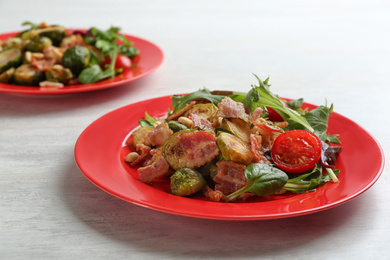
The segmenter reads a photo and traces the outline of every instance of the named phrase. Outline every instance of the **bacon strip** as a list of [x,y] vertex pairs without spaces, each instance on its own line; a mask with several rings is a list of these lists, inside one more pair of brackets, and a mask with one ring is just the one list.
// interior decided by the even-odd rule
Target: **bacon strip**
[[229,97],[226,97],[222,99],[222,100],[218,105],[218,110],[215,117],[232,118],[238,118],[242,119],[246,122],[250,122],[250,120],[249,115],[245,112],[245,108],[243,104],[240,102],[236,102]]
[[232,161],[217,161],[218,172],[214,179],[217,184],[215,185],[215,189],[220,191],[226,195],[236,191],[246,185],[247,181],[244,173],[245,169],[245,165],[239,164]]
[[207,184],[203,189],[202,191],[204,196],[208,198],[212,201],[217,202],[221,201],[225,196],[222,192],[218,190],[215,190],[211,189]]
[[193,122],[193,128],[198,127],[202,129],[207,130],[215,131],[214,127],[213,127],[212,123],[205,118],[196,114],[191,113],[190,112],[189,117]]
[[213,158],[219,154],[219,150],[216,144],[216,139],[215,135],[206,131],[197,131],[193,133],[183,133],[178,136],[179,140],[180,147],[185,151],[186,155],[186,167],[192,168],[201,166],[208,162],[210,162]]
[[150,147],[145,145],[142,143],[138,144],[137,143],[136,149],[137,151],[140,155],[135,161],[130,164],[132,166],[134,166],[140,163],[141,162],[148,156],[151,149]]
[[154,149],[152,153],[153,153],[153,156],[149,162],[144,167],[140,167],[138,170],[139,179],[143,182],[146,183],[152,182],[153,180],[163,176],[167,174],[168,173],[170,168],[167,162],[163,156],[162,157],[161,149]]
[[169,127],[167,123],[162,123],[159,125],[145,136],[145,141],[144,141],[146,145],[160,146],[161,145],[173,134],[173,132]]

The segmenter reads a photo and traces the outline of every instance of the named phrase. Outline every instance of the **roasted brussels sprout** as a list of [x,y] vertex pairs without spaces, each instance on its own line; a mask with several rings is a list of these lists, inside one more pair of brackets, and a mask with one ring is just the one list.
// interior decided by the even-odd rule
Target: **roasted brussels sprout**
[[72,72],[73,74],[78,75],[82,70],[88,66],[90,58],[90,53],[88,49],[88,48],[82,46],[76,45],[67,49],[64,54],[62,58],[62,63],[64,67],[69,68]]
[[250,143],[250,124],[239,118],[229,118],[231,119],[224,118],[221,123],[220,128],[226,130],[239,138],[243,141],[248,144]]
[[202,189],[206,183],[205,180],[202,175],[198,172],[192,169],[188,168],[183,168],[181,169],[176,171],[170,178],[170,180],[171,192],[176,195],[181,196],[187,196],[195,193]]
[[49,81],[56,82],[60,82],[65,84],[65,85],[69,83],[69,82],[73,77],[73,75],[70,69],[64,67],[61,65],[57,64],[53,66],[45,72],[46,79]]
[[38,86],[40,82],[44,80],[45,76],[43,72],[38,70],[37,68],[30,64],[23,64],[16,69],[14,75],[14,81],[16,84],[30,86]]
[[213,119],[218,109],[213,103],[207,103],[203,104],[195,104],[187,113],[187,115],[191,113],[193,114],[197,114],[207,119],[212,122]]
[[136,145],[144,142],[145,138],[145,137],[149,132],[153,131],[154,128],[150,126],[144,126],[146,127],[141,127],[137,129],[132,133],[133,141],[133,145],[136,146]]
[[165,141],[162,148],[162,154],[171,167],[176,170],[183,168],[192,168],[199,167],[213,160],[213,158],[217,156],[219,152],[216,142],[216,138],[213,132],[193,129],[188,129],[186,130],[182,130],[174,134]]
[[15,48],[22,50],[23,48],[23,40],[21,38],[17,37],[11,37],[6,40],[4,45],[4,49],[8,49]]
[[220,152],[220,156],[221,160],[228,160],[247,165],[251,162],[254,156],[249,146],[242,141],[237,137],[229,133],[221,132],[218,136],[216,141]]
[[40,36],[48,37],[52,42],[54,46],[59,46],[62,40],[66,35],[66,31],[64,27],[60,26],[52,26],[50,27],[38,30]]
[[209,173],[211,179],[213,180],[214,178],[218,173],[218,169],[217,165],[214,164],[210,166]]
[[22,53],[20,49],[16,48],[10,48],[12,49],[7,49],[0,52],[0,73],[1,73],[7,70],[12,67],[16,67],[20,65],[22,61]]
[[10,68],[2,73],[0,73],[0,82],[3,83],[11,83],[13,79],[14,71],[15,73],[15,68],[13,67],[11,68]]
[[31,38],[26,45],[25,48],[26,51],[35,52],[43,52],[44,49],[50,46],[52,46],[52,41],[47,37],[36,36],[36,37]]
[[181,123],[177,121],[169,121],[168,124],[169,128],[175,133],[180,131],[183,130],[188,129],[188,127]]

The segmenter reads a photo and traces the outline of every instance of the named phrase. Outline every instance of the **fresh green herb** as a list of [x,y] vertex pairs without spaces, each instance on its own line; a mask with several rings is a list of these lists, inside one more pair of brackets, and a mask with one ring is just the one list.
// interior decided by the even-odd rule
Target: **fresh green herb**
[[211,102],[215,104],[217,104],[226,96],[220,95],[215,95],[210,92],[211,91],[206,88],[204,88],[197,91],[191,93],[187,95],[172,96],[172,101],[173,113],[179,111],[184,108],[187,104],[194,100],[203,99],[209,100]]
[[90,67],[86,68],[82,70],[78,77],[79,81],[84,84],[89,83],[91,83],[99,81],[107,77],[108,76],[110,76],[106,73],[111,74],[106,71],[106,72],[103,71],[99,65],[98,65],[95,64]]
[[254,163],[249,165],[245,169],[245,174],[247,181],[246,185],[240,189],[228,195],[224,199],[226,202],[231,201],[235,199],[241,195],[247,192],[251,192],[258,196],[264,196],[273,194],[283,188],[288,181],[288,177],[286,173],[279,169],[268,164]]
[[299,98],[299,99],[288,101],[286,103],[290,109],[297,111],[298,113],[302,115],[303,114],[306,112],[307,112],[307,110],[303,111],[301,107],[302,105],[304,100],[302,99],[304,98]]
[[[138,50],[132,46],[132,42],[122,35],[119,34],[120,28],[118,27],[112,27],[106,31],[103,31],[93,26],[90,31],[93,36],[87,36],[84,38],[87,43],[94,46],[102,51],[103,55],[110,58],[110,64],[108,64],[104,70],[100,69],[94,68],[95,64],[92,65],[92,67],[84,69],[78,79],[82,84],[96,82],[106,78],[111,78],[122,72],[115,69],[115,62],[118,54],[124,54],[130,58],[138,54]],[[122,44],[118,44],[118,40],[122,42]]]
[[153,124],[158,120],[154,118],[147,112],[145,112],[145,119],[143,119],[139,120],[139,125],[142,126],[153,126]]
[[310,124],[314,128],[314,132],[321,140],[326,141],[331,141],[332,143],[336,143],[340,144],[340,140],[339,142],[337,135],[327,135],[328,122],[330,114],[333,112],[333,103],[329,108],[325,106],[320,106],[313,110],[309,111],[303,115]]
[[254,74],[254,76],[259,80],[259,86],[252,86],[252,88],[247,95],[243,101],[244,105],[249,106],[252,111],[257,107],[262,107],[264,106],[272,108],[283,117],[283,119],[290,123],[290,122],[294,122],[299,125],[304,129],[309,131],[314,132],[313,127],[308,123],[306,119],[297,112],[285,106],[279,98],[274,94],[270,91],[268,83],[268,77],[263,83],[258,76]]
[[322,175],[323,167],[318,164],[311,172],[304,174],[300,175],[297,177],[289,179],[283,188],[289,191],[296,193],[304,193],[314,191],[318,187],[324,184],[332,179],[336,182],[338,181],[336,176],[337,176],[341,170],[335,169],[326,168],[326,173]]

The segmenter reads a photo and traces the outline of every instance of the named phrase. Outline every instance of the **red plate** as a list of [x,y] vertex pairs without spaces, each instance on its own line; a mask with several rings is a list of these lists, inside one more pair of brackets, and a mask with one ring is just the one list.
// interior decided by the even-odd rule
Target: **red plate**
[[[146,40],[134,36],[126,35],[125,33],[126,38],[133,42],[135,47],[140,50],[140,54],[135,58],[134,62],[137,66],[133,69],[127,70],[113,78],[112,78],[89,84],[83,84],[68,86],[61,88],[45,88],[15,85],[0,83],[0,92],[16,93],[20,94],[39,95],[53,95],[74,93],[91,91],[109,88],[124,84],[144,77],[158,68],[162,63],[164,56],[162,50],[154,44]],[[16,32],[0,34],[0,40],[5,40],[17,34]]]
[[[329,122],[329,134],[340,134],[340,139],[343,145],[342,153],[338,157],[337,168],[341,170],[339,177],[340,183],[330,182],[310,193],[279,196],[259,197],[258,201],[235,203],[213,202],[197,197],[190,198],[174,196],[167,191],[167,183],[158,183],[152,186],[145,184],[138,180],[137,171],[125,164],[124,159],[128,152],[125,143],[130,133],[138,124],[138,120],[144,116],[146,107],[149,114],[156,117],[164,115],[171,106],[171,98],[167,96],[131,104],[113,111],[101,117],[85,129],[77,141],[75,148],[75,158],[81,172],[93,183],[105,191],[123,200],[151,209],[173,214],[198,218],[228,220],[260,220],[292,217],[317,212],[331,208],[351,200],[369,189],[378,179],[383,171],[384,163],[384,155],[379,143],[366,131],[356,123],[337,113],[332,113]],[[305,103],[304,106],[312,109],[317,106]]]

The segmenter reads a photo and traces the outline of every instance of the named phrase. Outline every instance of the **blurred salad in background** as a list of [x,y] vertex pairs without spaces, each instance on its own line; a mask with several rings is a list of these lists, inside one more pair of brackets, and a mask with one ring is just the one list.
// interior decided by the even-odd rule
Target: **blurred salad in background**
[[70,85],[92,83],[116,76],[126,70],[136,66],[132,61],[139,53],[138,49],[121,33],[119,27],[112,27],[107,30],[103,30],[93,27],[88,30],[71,30],[59,25],[50,25],[44,22],[37,24],[25,21],[22,25],[28,28],[5,40],[0,42],[0,83],[28,86],[53,87],[62,87]]

